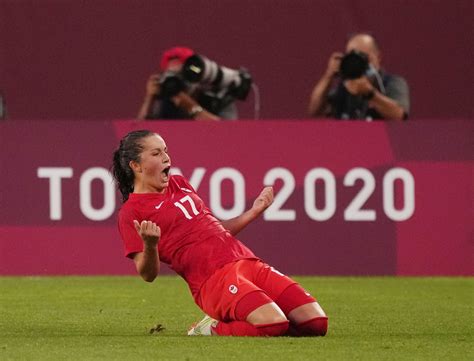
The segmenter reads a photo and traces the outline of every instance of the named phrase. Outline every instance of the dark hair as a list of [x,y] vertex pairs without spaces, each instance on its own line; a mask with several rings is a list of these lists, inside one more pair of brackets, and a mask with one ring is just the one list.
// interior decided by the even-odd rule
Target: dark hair
[[141,140],[142,139],[155,134],[157,134],[148,130],[136,130],[129,133],[121,139],[119,147],[113,152],[113,162],[111,170],[117,185],[122,195],[123,203],[128,199],[130,193],[132,193],[134,188],[134,175],[133,171],[129,165],[130,161],[140,162],[140,154],[143,150],[143,146]]

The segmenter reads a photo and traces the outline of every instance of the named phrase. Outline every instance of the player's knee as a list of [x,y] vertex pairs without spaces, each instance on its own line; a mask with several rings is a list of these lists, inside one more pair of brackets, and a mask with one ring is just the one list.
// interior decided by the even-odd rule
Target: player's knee
[[263,324],[264,325],[271,324],[275,324],[284,322],[288,322],[287,318],[280,308],[274,302],[270,302],[259,307],[251,312],[247,317],[246,321],[252,324],[257,325]]
[[313,329],[315,337],[316,336],[324,336],[327,334],[328,326],[328,318],[326,317],[319,317],[315,319],[314,324],[314,329]]
[[282,336],[286,334],[287,334],[289,327],[289,322],[290,321],[286,320],[280,322],[267,324],[255,325],[255,326],[258,330],[260,336]]
[[328,328],[328,317],[315,317],[296,326],[300,334],[304,336],[325,336],[327,332]]
[[253,322],[255,325],[260,324],[280,324],[289,323],[289,321],[285,316],[284,314],[281,314],[277,312],[273,313],[269,313],[262,315],[258,318],[254,318],[254,322]]

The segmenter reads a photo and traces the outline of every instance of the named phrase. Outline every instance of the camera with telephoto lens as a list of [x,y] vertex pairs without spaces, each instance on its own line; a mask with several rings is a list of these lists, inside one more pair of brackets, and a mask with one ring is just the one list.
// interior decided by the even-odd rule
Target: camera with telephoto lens
[[345,54],[341,60],[340,67],[340,74],[343,79],[355,79],[359,78],[368,73],[369,69],[369,63],[367,55],[365,53],[355,50],[353,50]]
[[238,70],[231,69],[223,66],[220,66],[215,62],[201,55],[195,54],[188,58],[184,63],[182,73],[184,79],[191,83],[198,83],[203,86],[208,88],[217,93],[224,91],[225,95],[241,100],[245,100],[249,93],[252,82],[252,78],[246,69],[242,68]]

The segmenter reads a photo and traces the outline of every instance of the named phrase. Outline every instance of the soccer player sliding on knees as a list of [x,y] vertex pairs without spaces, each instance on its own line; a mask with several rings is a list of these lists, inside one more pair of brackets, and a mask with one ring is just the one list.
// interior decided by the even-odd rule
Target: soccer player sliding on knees
[[182,176],[169,174],[171,160],[164,138],[148,130],[131,131],[121,140],[118,148],[114,153],[112,170],[124,203],[119,212],[119,229],[124,245],[125,256],[133,259],[138,273],[146,282],[152,282],[158,276],[161,261],[171,266],[187,283],[197,305],[208,315],[188,331],[188,335],[278,336],[286,335],[299,336],[324,336],[327,332],[328,318],[316,300],[296,282],[268,265],[234,236],[265,211],[273,201],[273,191],[271,187],[265,187],[250,209],[233,219],[222,221],[215,218],[188,181]]

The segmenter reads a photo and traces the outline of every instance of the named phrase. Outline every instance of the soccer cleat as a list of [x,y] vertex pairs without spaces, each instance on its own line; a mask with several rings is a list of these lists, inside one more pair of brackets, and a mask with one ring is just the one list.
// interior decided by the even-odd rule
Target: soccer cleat
[[195,324],[189,329],[187,334],[190,336],[212,336],[211,327],[215,327],[218,322],[218,321],[206,315],[201,321]]

